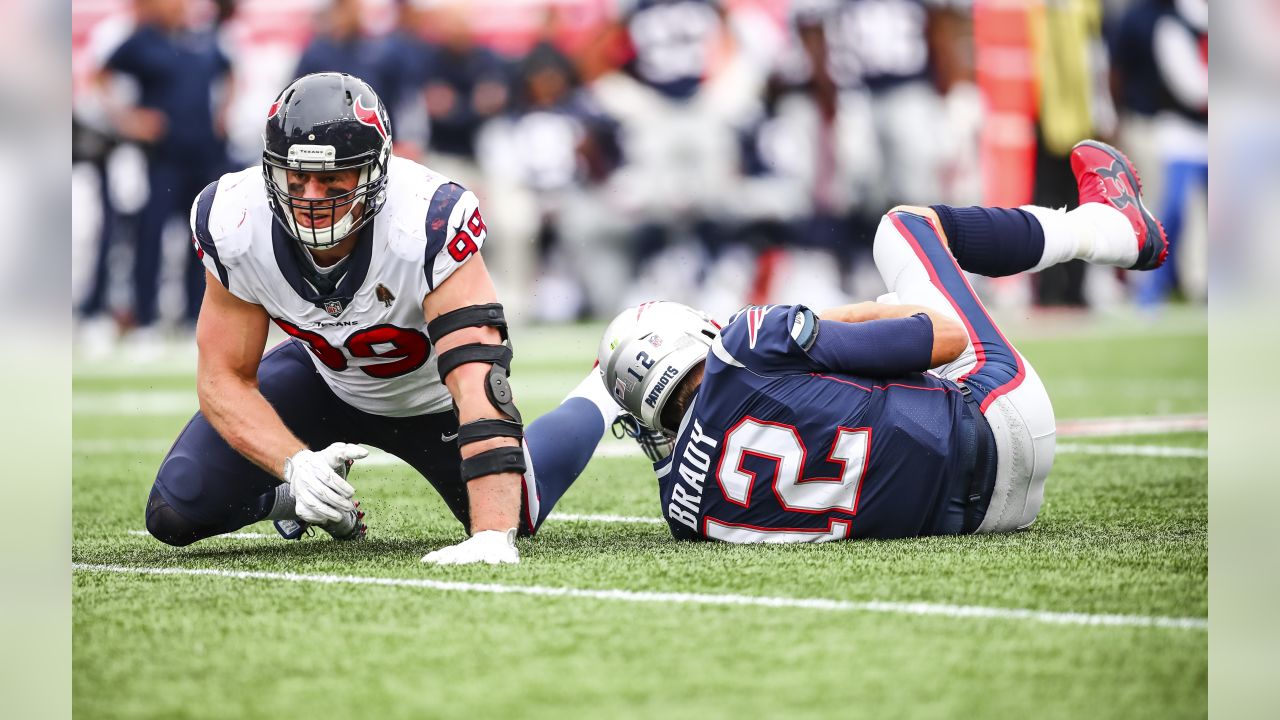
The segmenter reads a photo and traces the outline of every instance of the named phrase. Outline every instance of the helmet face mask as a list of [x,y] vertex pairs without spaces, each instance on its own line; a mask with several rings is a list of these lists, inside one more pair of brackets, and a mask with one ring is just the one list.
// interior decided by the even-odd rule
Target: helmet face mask
[[[304,246],[317,251],[333,247],[372,220],[385,202],[388,163],[391,149],[390,124],[381,101],[368,85],[354,76],[336,73],[317,73],[299,78],[284,90],[272,105],[264,134],[263,172],[271,208],[280,225]],[[354,169],[360,171],[354,188],[319,198],[290,193],[289,175],[300,172],[323,173]],[[298,218],[329,219],[323,228],[301,223]]]
[[678,428],[664,426],[661,420],[663,411],[681,383],[696,366],[703,362],[718,332],[718,326],[705,314],[678,303],[649,303],[623,311],[609,326],[599,348],[599,360],[606,386],[618,404],[648,427],[674,435]]

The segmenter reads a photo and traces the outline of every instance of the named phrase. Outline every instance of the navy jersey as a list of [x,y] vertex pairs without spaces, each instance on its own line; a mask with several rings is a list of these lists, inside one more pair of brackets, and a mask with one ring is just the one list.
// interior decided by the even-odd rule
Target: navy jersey
[[663,513],[677,539],[707,538],[739,542],[793,542],[861,538],[890,538],[929,534],[935,507],[945,501],[944,490],[967,471],[954,449],[968,412],[957,384],[926,373],[901,373],[889,380],[829,371],[806,350],[806,334],[813,332],[813,313],[799,305],[750,307],[726,324],[707,358],[703,380],[678,433],[672,455],[657,467]]
[[455,100],[447,109],[438,113],[431,109],[429,142],[431,149],[441,153],[472,157],[475,153],[475,142],[479,127],[492,116],[478,111],[475,106],[475,90],[483,84],[494,83],[506,88],[510,83],[508,62],[489,48],[475,46],[456,51],[442,45],[428,46],[424,64],[424,76],[428,85],[444,85],[453,91]]
[[167,120],[165,134],[153,150],[169,159],[200,160],[216,154],[221,146],[214,130],[212,97],[215,84],[230,72],[230,61],[220,48],[215,34],[206,32],[183,32],[167,33],[151,25],[142,25],[108,57],[105,66],[110,70],[128,75],[136,80],[140,89],[139,105],[161,111]]
[[1159,108],[1160,98],[1159,88],[1161,81],[1152,46],[1152,39],[1156,23],[1165,10],[1165,0],[1141,0],[1128,7],[1118,21],[1108,27],[1107,42],[1112,65],[1120,74],[1119,100],[1125,108],[1145,116],[1153,115]]

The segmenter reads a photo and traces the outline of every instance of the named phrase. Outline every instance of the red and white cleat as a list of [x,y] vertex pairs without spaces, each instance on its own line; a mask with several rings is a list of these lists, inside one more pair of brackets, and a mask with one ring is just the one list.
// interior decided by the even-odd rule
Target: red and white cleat
[[1106,204],[1121,211],[1133,227],[1138,244],[1138,260],[1128,269],[1141,270],[1152,270],[1163,264],[1168,254],[1168,241],[1162,225],[1144,206],[1141,196],[1141,182],[1132,164],[1124,154],[1110,145],[1094,140],[1084,140],[1075,145],[1070,155],[1070,162],[1078,183],[1080,204],[1093,202]]

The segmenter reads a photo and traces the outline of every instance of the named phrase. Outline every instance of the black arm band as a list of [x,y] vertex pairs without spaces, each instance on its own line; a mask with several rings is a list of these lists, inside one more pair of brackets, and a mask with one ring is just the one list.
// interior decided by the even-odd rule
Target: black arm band
[[427,332],[433,343],[441,338],[458,330],[468,327],[498,327],[503,343],[508,340],[508,332],[502,305],[498,302],[464,307],[443,314],[428,323]]
[[505,373],[509,375],[512,350],[508,346],[481,344],[477,343],[459,346],[446,351],[437,357],[437,366],[442,382],[454,369],[463,364],[477,362],[482,362],[501,367]]
[[524,456],[524,450],[520,447],[503,447],[485,451],[461,461],[460,472],[462,480],[467,482],[487,476],[502,473],[525,473],[527,469]]
[[523,438],[523,425],[519,422],[497,419],[485,419],[473,421],[459,426],[457,441],[460,447],[472,443],[499,437],[506,437],[519,439]]

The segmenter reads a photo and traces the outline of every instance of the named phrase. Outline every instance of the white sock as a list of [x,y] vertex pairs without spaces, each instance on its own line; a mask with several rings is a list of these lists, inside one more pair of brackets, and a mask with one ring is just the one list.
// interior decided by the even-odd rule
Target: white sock
[[597,368],[592,368],[585,378],[566,396],[565,400],[576,397],[584,398],[593,403],[599,409],[602,416],[606,432],[623,410],[605,387],[602,372]]
[[1072,259],[1083,259],[1094,264],[1128,267],[1137,262],[1138,246],[1132,226],[1121,211],[1103,203],[1087,203],[1071,211],[1028,205],[1021,208],[1035,216],[1042,226],[1045,239],[1044,253],[1040,261],[1030,272],[1035,272]]
[[298,520],[296,513],[296,502],[290,486],[287,482],[275,486],[275,501],[266,519],[271,520]]

